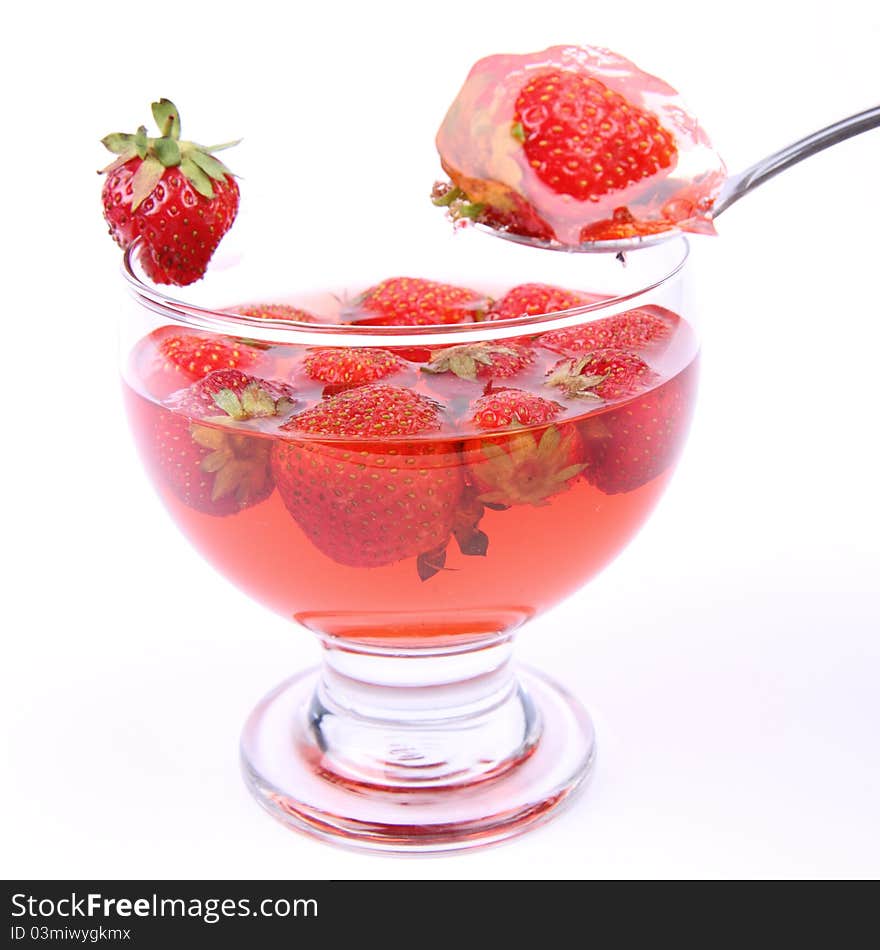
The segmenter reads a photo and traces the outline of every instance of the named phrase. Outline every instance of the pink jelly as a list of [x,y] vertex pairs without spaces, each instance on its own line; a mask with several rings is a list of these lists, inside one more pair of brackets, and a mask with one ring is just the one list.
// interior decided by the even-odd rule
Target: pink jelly
[[[487,223],[570,245],[590,240],[636,236],[673,228],[693,232],[712,233],[711,210],[726,173],[723,163],[695,118],[687,111],[674,88],[611,51],[589,47],[559,46],[528,55],[500,54],[477,61],[442,123],[436,139],[444,170],[472,202],[488,205]],[[533,80],[552,73],[571,73],[592,78],[592,92],[624,106],[644,115],[645,123],[659,122],[658,140],[670,145],[671,159],[653,173],[619,187],[597,189],[600,193],[577,197],[560,186],[552,187],[536,167],[535,146],[546,143],[530,140],[517,116],[517,100]],[[550,130],[569,140],[583,133],[591,165],[612,158],[611,142],[625,148],[625,133],[608,122],[600,130],[588,100],[578,104],[570,99],[548,103],[559,123]],[[599,134],[609,135],[609,149],[603,152]]]

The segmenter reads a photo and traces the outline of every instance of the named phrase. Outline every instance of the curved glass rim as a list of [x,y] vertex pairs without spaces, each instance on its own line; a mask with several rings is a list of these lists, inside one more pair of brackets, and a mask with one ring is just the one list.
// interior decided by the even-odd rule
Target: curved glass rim
[[132,294],[141,305],[174,321],[196,329],[278,344],[286,343],[311,346],[381,346],[436,345],[513,338],[579,325],[587,314],[591,319],[619,314],[637,308],[645,297],[674,278],[685,267],[690,251],[688,240],[682,235],[663,242],[667,245],[677,245],[680,251],[672,267],[655,280],[629,293],[611,297],[578,307],[535,316],[524,316],[502,320],[455,324],[405,327],[397,326],[355,326],[348,324],[325,324],[263,319],[197,306],[166,293],[142,279],[136,271],[133,256],[139,245],[136,240],[123,254],[122,273]]

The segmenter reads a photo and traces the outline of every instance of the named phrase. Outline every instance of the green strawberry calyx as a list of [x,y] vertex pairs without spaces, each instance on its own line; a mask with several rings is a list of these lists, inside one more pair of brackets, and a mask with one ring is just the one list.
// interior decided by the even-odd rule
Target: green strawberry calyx
[[240,394],[229,388],[222,388],[212,395],[213,401],[223,414],[202,419],[203,424],[193,423],[190,427],[190,435],[194,443],[208,452],[198,465],[203,472],[213,477],[211,495],[211,500],[216,502],[233,493],[238,504],[244,505],[261,494],[268,478],[270,441],[233,430],[249,420],[288,414],[294,407],[294,401],[286,396],[278,397],[254,380],[243,388]]
[[245,386],[240,395],[230,388],[223,388],[213,395],[214,402],[225,414],[224,420],[229,419],[240,422],[256,418],[263,418],[287,414],[294,406],[293,401],[285,396],[277,398],[255,381]]
[[568,359],[547,375],[546,384],[561,389],[566,396],[576,398],[601,399],[594,390],[608,377],[608,373],[602,374],[583,374],[583,370],[590,363],[590,357]]
[[153,191],[167,168],[177,167],[198,193],[210,200],[215,196],[212,181],[223,182],[234,173],[211,153],[236,146],[241,140],[210,146],[180,140],[181,128],[179,112],[171,100],[163,98],[151,104],[152,114],[161,134],[157,137],[148,137],[146,127],[140,126],[135,134],[113,132],[101,140],[103,145],[118,157],[100,173],[111,172],[134,158],[142,160],[133,179],[132,211],[136,209]]
[[482,342],[484,343],[464,344],[450,347],[433,354],[429,362],[421,367],[422,371],[434,374],[449,372],[464,380],[476,381],[478,370],[482,367],[492,367],[496,358],[500,356],[517,356],[517,351],[510,346]]
[[488,440],[482,442],[480,449],[484,460],[479,466],[480,481],[487,488],[478,497],[485,506],[530,504],[534,506],[545,506],[551,497],[568,487],[569,483],[587,467],[585,463],[570,461],[576,454],[577,432],[570,426],[563,429],[551,424],[539,437],[533,432],[518,432],[501,442]]
[[446,208],[451,219],[455,221],[463,219],[473,221],[479,219],[486,209],[486,203],[472,202],[465,193],[458,187],[449,182],[436,182],[433,187],[431,195],[432,203],[436,206]]
[[233,494],[238,504],[244,506],[251,500],[260,496],[269,477],[269,457],[271,443],[267,440],[226,432],[221,429],[200,425],[192,425],[189,430],[193,442],[208,453],[201,461],[199,467],[202,472],[213,477],[211,489],[211,500],[215,502]]

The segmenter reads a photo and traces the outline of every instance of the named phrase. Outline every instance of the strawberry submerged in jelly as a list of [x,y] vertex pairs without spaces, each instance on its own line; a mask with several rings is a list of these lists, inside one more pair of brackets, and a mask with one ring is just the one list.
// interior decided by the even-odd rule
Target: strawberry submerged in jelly
[[471,409],[471,422],[479,428],[509,430],[505,433],[466,441],[463,452],[468,464],[468,475],[480,501],[487,505],[506,507],[525,504],[544,505],[554,496],[567,489],[586,467],[583,442],[575,424],[547,424],[564,410],[561,405],[531,393],[510,389],[488,394],[477,400]]
[[528,283],[515,286],[509,290],[493,304],[487,316],[487,320],[504,320],[560,312],[585,306],[602,299],[595,295],[541,283]]
[[132,372],[136,374],[150,394],[161,399],[220,369],[250,370],[265,359],[266,347],[256,342],[213,333],[167,326],[156,329],[138,343],[132,354],[131,362]]
[[646,362],[636,354],[619,349],[604,349],[587,353],[581,356],[560,360],[549,371],[546,378],[546,384],[559,390],[567,396],[573,398],[614,401],[634,395],[648,388],[658,378]]
[[270,321],[308,323],[318,322],[316,316],[309,311],[288,304],[278,303],[250,303],[227,308],[226,312],[254,319]]
[[259,379],[232,369],[213,371],[195,384],[169,397],[166,408],[157,413],[153,433],[153,456],[158,474],[165,485],[188,507],[209,515],[227,516],[258,504],[270,495],[273,483],[269,462],[271,441],[248,432],[246,424],[252,420],[275,418],[280,421],[291,413],[295,405],[293,389],[284,383]]
[[724,178],[724,167],[700,126],[684,108],[674,89],[617,54],[599,48],[559,46],[535,54],[490,56],[476,63],[437,132],[437,148],[450,184],[437,183],[432,194],[434,203],[448,208],[452,218],[478,221],[494,228],[569,245],[590,241],[636,237],[674,228],[712,233],[711,206]]
[[484,342],[447,347],[433,352],[428,362],[420,368],[423,372],[435,375],[449,374],[460,379],[471,381],[484,380],[505,380],[516,376],[532,364],[535,359],[535,349],[518,341],[500,341],[496,343]]
[[423,436],[440,431],[442,407],[433,400],[404,388],[378,383],[340,393],[304,411],[282,427],[281,438],[274,440],[271,463],[274,479],[287,510],[317,548],[334,562],[354,567],[379,567],[412,557],[428,559],[447,544],[452,533],[457,505],[464,489],[463,474],[447,444]]
[[621,406],[585,423],[584,430],[590,455],[590,463],[585,473],[588,480],[606,494],[620,494],[640,488],[671,467],[676,461],[683,446],[691,418],[693,403],[694,374],[689,372],[673,378]]
[[633,310],[614,316],[601,318],[575,326],[542,334],[537,341],[541,346],[564,355],[573,356],[600,349],[657,350],[669,341],[678,318],[669,312],[656,307],[649,310]]
[[323,395],[334,395],[345,390],[375,382],[393,376],[405,374],[409,366],[408,362],[399,355],[381,348],[356,347],[324,347],[308,349],[303,359],[303,368],[306,376],[311,380],[325,384]]
[[445,325],[482,320],[490,302],[483,295],[467,288],[422,278],[396,277],[382,281],[364,292],[346,311],[347,321],[361,325],[412,326]]

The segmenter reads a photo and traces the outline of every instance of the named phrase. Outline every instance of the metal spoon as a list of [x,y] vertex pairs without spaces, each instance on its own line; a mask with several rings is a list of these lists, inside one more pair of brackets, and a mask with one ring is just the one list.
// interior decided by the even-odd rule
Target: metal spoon
[[[726,179],[715,201],[711,215],[712,221],[743,196],[786,169],[827,148],[870,129],[880,126],[880,105],[874,107],[841,120],[798,141],[766,157],[745,170]],[[618,253],[658,244],[681,233],[675,228],[641,237],[589,242],[576,245],[566,245],[494,229],[486,225],[475,226],[512,242],[551,250],[590,253]]]

